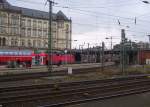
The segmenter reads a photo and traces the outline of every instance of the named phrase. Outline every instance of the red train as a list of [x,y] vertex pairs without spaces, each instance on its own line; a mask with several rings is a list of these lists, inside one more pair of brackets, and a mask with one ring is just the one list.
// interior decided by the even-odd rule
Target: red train
[[[63,54],[53,53],[51,57],[53,65],[54,64],[55,64],[62,63],[60,64],[67,63],[75,63],[75,59],[74,55],[70,54]],[[49,54],[43,53],[39,53],[41,54],[33,54],[32,60],[34,63],[34,60],[36,64],[36,61],[39,62],[40,65],[47,65],[48,63],[48,58],[51,58],[47,55]]]
[[[16,60],[16,62],[29,64],[30,66],[33,65],[47,65],[48,61],[48,54],[46,53],[42,53],[36,54],[30,51],[3,51],[5,52],[0,52],[0,65],[5,65],[9,63],[7,62],[13,62],[11,61],[15,62]],[[70,54],[63,54],[53,53],[51,57],[52,59],[52,63],[54,64],[63,63],[61,64],[66,63],[75,63],[75,59],[74,55]]]

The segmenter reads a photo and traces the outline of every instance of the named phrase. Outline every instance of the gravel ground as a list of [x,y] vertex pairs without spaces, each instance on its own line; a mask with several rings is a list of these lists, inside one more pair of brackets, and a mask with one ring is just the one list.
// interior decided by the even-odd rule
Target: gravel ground
[[70,106],[65,106],[68,107],[150,107],[150,93],[144,93],[142,94],[133,95],[122,97],[109,99],[101,101],[95,101],[87,103],[74,105]]

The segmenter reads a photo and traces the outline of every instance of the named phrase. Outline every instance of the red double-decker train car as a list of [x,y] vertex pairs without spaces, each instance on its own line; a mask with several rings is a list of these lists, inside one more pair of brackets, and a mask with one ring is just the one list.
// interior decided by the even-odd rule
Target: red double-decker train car
[[69,63],[67,64],[75,63],[75,59],[74,55],[70,54],[62,54],[54,53],[51,55],[46,54],[48,53],[39,53],[41,54],[36,54],[35,56],[35,60],[39,60],[41,66],[42,65],[47,65],[48,64],[48,60],[52,60],[52,64],[62,64]]
[[70,54],[68,54],[54,53],[50,56],[46,53],[43,52],[36,54],[31,51],[21,51],[23,50],[19,51],[19,50],[17,51],[0,51],[0,65],[7,65],[9,61],[10,62],[16,62],[18,63],[19,61],[19,64],[23,64],[24,63],[29,66],[34,65],[46,65],[48,64],[48,60],[52,59],[50,60],[52,60],[52,64],[62,64],[69,63],[67,64],[74,63],[75,63],[75,59],[74,55]]
[[0,52],[0,65],[5,65],[9,62],[12,61],[19,61],[20,63],[23,62],[32,62],[32,53],[30,52],[16,51],[2,51],[4,52]]

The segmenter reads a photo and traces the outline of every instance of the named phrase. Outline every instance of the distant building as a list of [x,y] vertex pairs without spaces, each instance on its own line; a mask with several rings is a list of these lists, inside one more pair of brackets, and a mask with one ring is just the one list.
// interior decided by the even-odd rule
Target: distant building
[[150,43],[146,42],[138,42],[137,45],[139,49],[149,49],[150,47]]
[[[5,0],[0,0],[0,49],[21,49],[40,50],[46,50],[48,47],[48,37],[49,17],[49,13],[47,12],[25,8],[14,6],[9,3]],[[53,49],[58,50],[71,49],[71,24],[72,26],[71,20],[66,17],[63,13],[64,12],[59,11],[58,13],[54,14],[53,13],[52,32],[52,45]]]

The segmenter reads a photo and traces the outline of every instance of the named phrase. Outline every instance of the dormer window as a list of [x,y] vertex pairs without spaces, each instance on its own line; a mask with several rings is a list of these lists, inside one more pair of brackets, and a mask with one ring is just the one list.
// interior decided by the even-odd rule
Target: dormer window
[[64,26],[64,22],[63,21],[59,21],[58,23],[58,27],[61,28],[65,27]]

